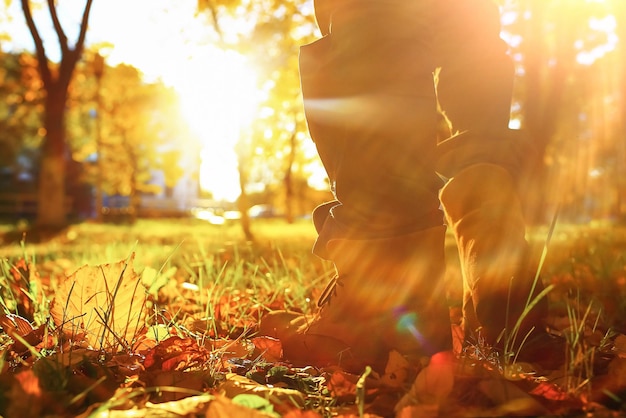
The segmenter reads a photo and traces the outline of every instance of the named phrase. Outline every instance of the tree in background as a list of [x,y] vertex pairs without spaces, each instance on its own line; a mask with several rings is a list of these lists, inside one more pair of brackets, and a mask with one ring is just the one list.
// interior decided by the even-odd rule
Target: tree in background
[[300,46],[309,43],[318,38],[317,29],[310,4],[288,0],[253,2],[247,6],[246,13],[258,16],[253,30],[241,40],[244,53],[252,57],[268,90],[267,99],[261,106],[262,112],[254,125],[255,151],[256,167],[271,167],[275,178],[264,182],[269,184],[274,183],[281,184],[284,195],[283,207],[287,222],[293,222],[296,197],[302,197],[302,178],[306,178],[306,168],[313,158],[317,158],[315,153],[305,154],[304,149],[305,143],[312,144],[307,128],[303,110],[300,86],[298,57]]
[[[199,156],[198,143],[181,115],[178,97],[174,90],[159,83],[145,83],[140,72],[134,67],[124,64],[106,68],[100,81],[94,70],[94,54],[90,52],[87,60],[78,68],[69,99],[68,131],[73,159],[86,165],[86,181],[102,188],[103,192],[110,196],[116,195],[129,197],[131,215],[137,215],[140,194],[155,194],[164,192],[161,187],[172,188],[183,174],[181,157]],[[152,177],[156,171],[163,172],[164,186],[153,184]],[[92,164],[95,155],[98,165]]]
[[[568,209],[562,213],[570,220],[625,215],[626,142],[624,138],[626,114],[626,57],[625,2],[621,0],[588,1],[582,0],[512,0],[505,3],[504,18],[518,72],[518,81],[514,97],[513,117],[535,145],[536,153],[526,158],[536,177],[528,191],[529,212],[539,223],[549,219],[553,204],[559,201]],[[302,111],[298,73],[298,47],[316,38],[311,2],[298,0],[198,0],[200,14],[214,23],[216,37],[204,40],[243,54],[259,68],[260,87],[266,92],[266,100],[261,104],[258,118],[242,137],[239,145],[241,188],[256,191],[256,184],[284,194],[284,207],[287,215],[294,212],[291,205],[307,174],[307,165],[317,157],[305,149],[310,143]],[[48,155],[54,144],[51,128],[33,130],[32,117],[23,112],[30,103],[46,106],[51,97],[43,81],[27,77],[33,84],[40,83],[30,94],[30,87],[0,106],[0,112],[11,112],[11,121],[24,120],[29,128],[21,128],[31,142],[43,141],[41,155]],[[84,112],[82,122],[72,122],[72,141],[91,140],[93,117]],[[69,65],[48,63],[44,51],[38,67],[44,62],[52,81],[58,81]],[[78,42],[71,51],[61,30],[59,37],[68,57],[78,50]],[[3,135],[19,138],[6,121],[2,120]],[[6,139],[0,139],[4,150],[15,151],[20,139],[7,149]],[[246,23],[244,32],[232,32],[242,25],[230,25],[235,21]],[[60,207],[48,199],[45,208]],[[25,69],[32,65],[23,56]],[[68,159],[66,141],[63,161]],[[13,72],[9,66],[0,75]],[[72,145],[72,154],[76,155],[77,145]],[[49,179],[42,173],[42,182]],[[51,188],[41,187],[50,193]]]
[[30,0],[20,0],[26,23],[34,41],[39,73],[45,93],[43,125],[45,135],[41,148],[41,154],[38,187],[38,200],[37,225],[43,228],[57,228],[66,225],[66,209],[65,194],[66,166],[68,159],[68,149],[66,139],[65,113],[69,87],[77,63],[82,55],[91,7],[93,0],[86,0],[80,24],[79,34],[72,48],[59,19],[56,8],[56,2],[52,0],[47,0],[47,7],[61,51],[61,58],[58,64],[50,62],[44,43],[33,17]]
[[[195,165],[180,161],[183,157],[189,159],[199,155],[199,142],[190,131],[181,113],[177,93],[158,82],[145,83],[137,69],[126,64],[107,69],[99,87],[94,70],[94,53],[89,50],[77,65],[66,103],[66,123],[67,169],[72,171],[65,181],[67,195],[72,196],[74,214],[79,210],[83,215],[91,210],[92,188],[98,185],[95,163],[102,150],[103,188],[107,195],[131,196],[130,202],[136,208],[139,195],[160,193],[174,186],[181,177],[183,164],[187,170]],[[44,130],[41,125],[45,99],[42,89],[35,56],[26,52],[15,54],[0,52],[0,168],[3,184],[0,191],[35,192],[34,181],[21,181],[18,179],[35,177],[44,139]],[[153,174],[158,171],[162,172],[165,183],[162,187],[153,183]],[[98,144],[95,125],[97,120],[101,121],[102,144]],[[100,94],[102,103],[100,108],[95,104]]]
[[[25,53],[14,54],[0,52],[0,168],[4,168],[14,177],[23,174],[29,162],[36,163],[38,159],[36,155],[42,141],[41,116],[44,98],[41,92],[41,82],[37,72],[37,62],[31,54]],[[22,156],[29,158],[23,159],[19,158]]]
[[[240,208],[243,216],[242,223],[246,236],[251,237],[249,222],[246,215],[249,198],[247,190],[249,185],[260,184],[270,188],[275,184],[281,184],[284,195],[282,205],[288,222],[293,222],[295,199],[303,194],[301,180],[307,177],[306,169],[317,156],[313,153],[306,154],[303,150],[303,142],[310,141],[303,112],[298,69],[299,47],[314,40],[317,32],[311,4],[300,1],[288,0],[271,1],[267,0],[251,2],[236,0],[198,0],[198,10],[209,15],[224,48],[236,50],[250,59],[257,69],[262,84],[261,88],[267,93],[265,101],[260,106],[259,117],[237,146],[239,162],[238,167],[242,192]],[[244,33],[228,34],[224,22],[238,19],[248,22],[248,30]]]
[[610,22],[624,18],[617,8],[624,3],[619,0],[609,0],[602,2],[590,2],[583,0],[523,0],[507,2],[504,8],[505,28],[517,67],[518,81],[514,95],[513,118],[519,121],[534,149],[534,153],[526,156],[529,176],[525,179],[524,194],[529,220],[536,223],[546,222],[554,213],[555,207],[561,205],[564,209],[560,215],[570,220],[580,220],[593,216],[606,216],[593,209],[604,199],[600,195],[615,187],[616,169],[624,165],[624,161],[618,162],[615,157],[623,145],[623,136],[618,128],[620,116],[610,109],[618,103],[617,96],[622,89],[616,84],[618,68],[623,68],[625,55],[619,53],[619,45],[624,45],[625,39],[621,36],[617,48],[611,49],[615,41]]

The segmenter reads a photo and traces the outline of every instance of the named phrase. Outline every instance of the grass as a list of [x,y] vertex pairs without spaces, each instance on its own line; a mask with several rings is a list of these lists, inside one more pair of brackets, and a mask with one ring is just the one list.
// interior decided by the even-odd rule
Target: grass
[[[246,384],[232,379],[233,373],[245,378],[284,415],[293,409],[293,403],[277,401],[282,389],[294,388],[305,394],[307,408],[321,416],[374,413],[388,416],[392,396],[365,375],[352,377],[326,371],[292,369],[271,358],[271,342],[255,340],[250,331],[265,311],[286,308],[310,313],[333,268],[310,253],[316,233],[308,220],[290,226],[277,221],[257,221],[253,226],[258,242],[245,242],[237,224],[216,226],[190,219],[171,221],[141,220],[132,225],[76,224],[44,243],[29,242],[29,237],[0,246],[0,307],[4,312],[25,317],[46,336],[33,339],[0,333],[0,347],[4,347],[0,363],[0,412],[9,417],[16,401],[41,403],[38,409],[30,405],[37,414],[89,416],[89,411],[102,411],[170,400],[177,401],[203,393],[212,395],[196,399],[206,408],[224,391],[232,394]],[[599,359],[610,349],[613,337],[626,333],[626,261],[621,250],[626,248],[626,229],[559,226],[555,231],[540,277],[553,290],[547,294],[554,317],[567,322],[561,328],[568,343],[568,361],[563,371],[551,371],[551,377],[527,375],[524,390],[546,381],[556,384],[565,396],[557,405],[553,399],[544,400],[550,412],[584,413],[589,410],[598,378],[611,375],[611,368],[598,369]],[[127,349],[123,354],[91,349],[57,335],[48,317],[49,301],[61,279],[84,264],[101,265],[127,259],[132,251],[136,254],[135,268],[148,288],[152,347],[147,351],[158,358],[159,369],[141,367],[136,352]],[[512,399],[495,400],[480,391],[480,383],[492,378],[479,373],[480,360],[456,375],[455,390],[444,406],[450,415],[466,416],[466,409],[481,415],[493,414]],[[604,412],[625,409],[618,387],[610,386],[611,408],[595,405]],[[549,231],[538,228],[531,237],[533,242],[542,243]],[[18,238],[10,226],[1,226],[0,236]],[[448,273],[452,281],[459,273],[452,256]],[[37,380],[40,391],[29,391],[28,379]],[[489,348],[476,346],[476,350],[488,358]],[[452,304],[460,304],[459,295],[451,292]],[[26,351],[16,352],[15,338]],[[448,240],[449,254],[454,254],[453,242]]]

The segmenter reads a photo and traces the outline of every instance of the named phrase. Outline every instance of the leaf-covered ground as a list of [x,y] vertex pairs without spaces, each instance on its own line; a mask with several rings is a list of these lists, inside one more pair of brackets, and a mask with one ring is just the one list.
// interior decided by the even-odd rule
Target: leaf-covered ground
[[[0,255],[0,367],[0,417],[138,417],[312,417],[544,416],[623,416],[626,412],[626,241],[619,228],[558,227],[541,274],[545,283],[555,285],[550,297],[552,331],[566,341],[561,366],[542,369],[538,363],[506,361],[478,341],[460,346],[455,356],[441,355],[411,363],[392,351],[385,373],[366,370],[356,376],[339,368],[295,368],[282,358],[280,342],[254,333],[260,315],[284,307],[310,313],[333,267],[309,254],[314,235],[308,223],[292,226],[269,222],[257,226],[258,243],[240,243],[236,226],[214,227],[187,220],[173,222],[143,221],[131,226],[76,225],[54,236],[21,235],[5,227]],[[451,284],[452,319],[458,320],[458,271],[451,242],[448,278]],[[539,229],[533,237],[540,244],[546,232]]]

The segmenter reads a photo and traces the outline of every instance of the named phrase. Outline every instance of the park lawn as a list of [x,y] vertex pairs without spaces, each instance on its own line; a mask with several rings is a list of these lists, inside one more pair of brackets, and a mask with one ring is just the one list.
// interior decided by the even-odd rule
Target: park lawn
[[[432,416],[575,415],[619,416],[626,413],[626,230],[612,226],[556,226],[540,276],[547,285],[554,285],[549,295],[552,325],[568,342],[565,364],[557,370],[541,370],[537,365],[500,359],[479,342],[468,345],[451,367],[438,367],[435,361],[409,365],[392,353],[386,374],[366,373],[356,376],[339,369],[295,368],[282,359],[279,342],[253,334],[259,317],[268,311],[287,308],[310,314],[333,269],[331,264],[310,254],[315,234],[309,220],[286,226],[280,219],[254,221],[255,242],[244,242],[238,224],[217,226],[190,219],[170,220],[140,220],[132,225],[77,224],[38,244],[8,226],[0,228],[5,243],[0,247],[1,321],[0,415],[5,417],[76,416],[186,416],[229,417]],[[453,240],[449,240],[449,282],[458,283],[459,273]],[[530,235],[539,255],[548,234],[547,228],[538,228]],[[453,317],[458,316],[459,292],[450,291]]]

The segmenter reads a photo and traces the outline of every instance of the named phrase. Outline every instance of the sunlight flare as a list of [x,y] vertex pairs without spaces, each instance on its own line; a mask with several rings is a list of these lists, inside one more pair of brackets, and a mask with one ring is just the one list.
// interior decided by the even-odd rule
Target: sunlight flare
[[203,149],[201,156],[200,185],[203,190],[210,191],[216,200],[234,201],[240,193],[235,146],[255,118],[263,94],[257,87],[257,77],[245,57],[235,52],[215,49],[207,49],[204,54],[194,56],[188,60],[187,70],[173,84],[180,95],[183,112],[195,133],[201,138]]

